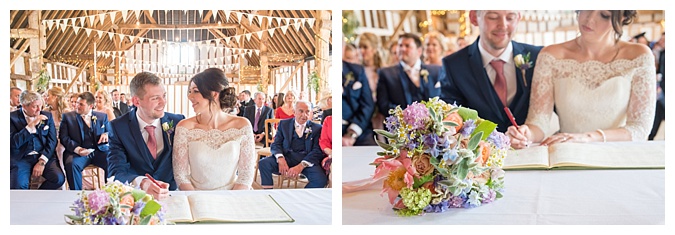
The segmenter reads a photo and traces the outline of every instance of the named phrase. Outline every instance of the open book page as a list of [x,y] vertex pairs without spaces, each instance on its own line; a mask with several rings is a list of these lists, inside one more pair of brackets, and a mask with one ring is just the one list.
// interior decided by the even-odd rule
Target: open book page
[[177,223],[182,222],[194,222],[192,216],[190,205],[188,199],[187,195],[173,195],[165,199],[163,199],[161,203],[165,206],[166,210],[165,216],[165,220]]
[[204,193],[202,194],[191,194],[189,198],[193,216],[196,221],[227,222],[290,222],[294,221],[274,200],[270,195],[232,195],[210,194]]
[[512,169],[547,169],[549,166],[549,158],[548,160],[549,150],[547,146],[532,145],[531,147],[517,150],[509,150],[504,160],[503,169],[507,170]]
[[550,154],[549,156],[552,167],[580,167],[603,168],[665,168],[665,141],[642,141],[640,142],[618,142],[596,143],[563,143],[550,146]]

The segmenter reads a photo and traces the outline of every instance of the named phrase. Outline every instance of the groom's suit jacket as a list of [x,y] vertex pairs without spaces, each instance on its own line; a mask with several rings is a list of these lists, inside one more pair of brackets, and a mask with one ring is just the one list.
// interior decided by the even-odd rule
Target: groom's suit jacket
[[131,183],[137,176],[143,176],[147,173],[156,179],[170,184],[169,190],[175,190],[177,186],[174,179],[172,161],[173,139],[178,122],[185,119],[184,115],[164,112],[164,116],[159,120],[161,124],[173,122],[172,128],[166,131],[162,129],[162,138],[164,145],[162,152],[157,155],[157,160],[153,158],[144,140],[140,130],[136,113],[138,109],[132,109],[131,111],[110,122],[110,151],[107,157],[109,174],[121,182],[127,182]]
[[[402,109],[415,102],[425,101],[431,98],[439,96],[441,91],[439,78],[440,66],[426,64],[422,63],[420,69],[420,84],[419,91],[422,95],[422,100],[416,100],[411,96],[410,89],[416,89],[412,84],[408,75],[400,63],[393,66],[383,68],[378,71],[378,75],[379,79],[377,87],[377,106],[379,110],[385,117],[389,116],[389,110],[394,108],[400,105]],[[421,71],[429,71],[426,80]]]
[[[441,73],[445,76],[442,79],[442,86],[441,99],[447,103],[459,105],[476,110],[481,118],[489,120],[497,124],[498,131],[505,132],[508,127],[512,125],[497,94],[496,93],[483,66],[482,57],[478,45],[480,37],[474,43],[442,59],[443,64]],[[516,68],[516,73],[517,91],[509,107],[519,125],[523,124],[527,117],[530,99],[530,90],[532,83],[532,77],[538,54],[542,47],[525,44],[512,41],[513,51],[514,56],[520,54],[524,56],[530,52],[530,60],[533,64],[532,68],[526,70],[527,88],[523,82],[522,73],[520,69]]]
[[[298,162],[305,160],[315,165],[319,165],[325,156],[320,147],[319,140],[322,126],[311,121],[307,121],[304,129],[311,128],[311,133],[303,133],[303,137],[305,141],[305,152],[307,153],[303,159],[299,159]],[[297,135],[295,131],[295,118],[288,118],[280,121],[277,134],[276,133],[274,141],[271,145],[270,149],[273,156],[279,153],[283,154],[286,158],[290,156],[289,152],[291,149],[293,135]]]

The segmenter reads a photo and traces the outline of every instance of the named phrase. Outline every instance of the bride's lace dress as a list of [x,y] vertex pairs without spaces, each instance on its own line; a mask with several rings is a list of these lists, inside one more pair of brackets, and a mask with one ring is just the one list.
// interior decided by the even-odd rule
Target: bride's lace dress
[[253,131],[249,125],[240,129],[233,128],[223,131],[215,129],[206,131],[201,129],[189,129],[177,126],[174,138],[173,157],[173,168],[175,180],[178,185],[190,183],[198,190],[231,190],[235,184],[251,185],[255,177],[254,172],[256,158]]
[[572,133],[578,133],[604,129],[624,128],[629,131],[633,140],[646,140],[650,132],[654,116],[656,85],[654,56],[650,53],[643,54],[631,60],[621,59],[606,63],[595,61],[578,62],[570,59],[558,59],[547,53],[540,53],[535,70],[529,112],[526,123],[540,127],[544,133],[548,133],[549,121],[555,104],[556,112],[559,118],[561,132]]

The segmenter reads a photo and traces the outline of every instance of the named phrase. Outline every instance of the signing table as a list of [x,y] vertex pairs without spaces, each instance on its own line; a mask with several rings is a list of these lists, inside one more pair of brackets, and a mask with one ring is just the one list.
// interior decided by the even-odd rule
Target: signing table
[[[203,192],[171,191],[170,194],[175,195],[182,194],[203,193],[235,194],[240,195],[271,195],[275,200],[296,222],[290,223],[273,223],[276,225],[328,225],[332,223],[332,189],[321,188],[323,189],[297,189],[263,190],[235,191],[215,191]],[[10,225],[65,225],[64,214],[74,214],[69,208],[77,198],[80,191],[71,191],[55,190],[51,191],[43,190],[10,190]]]
[[377,157],[376,152],[380,151],[380,147],[343,147],[343,179],[342,218],[343,224],[529,224],[665,224],[665,169],[605,170],[538,170],[506,171],[504,197],[493,202],[473,209],[451,209],[443,213],[428,213],[422,216],[412,217],[399,217],[393,210],[385,194],[381,196],[382,180],[352,192],[345,191],[345,185],[352,185],[372,176],[375,167],[369,164]]

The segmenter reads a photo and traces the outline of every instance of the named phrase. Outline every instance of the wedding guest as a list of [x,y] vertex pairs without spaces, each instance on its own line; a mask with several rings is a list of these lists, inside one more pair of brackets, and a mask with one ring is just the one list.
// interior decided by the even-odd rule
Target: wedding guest
[[[382,45],[379,37],[372,33],[365,32],[359,36],[358,41],[359,51],[362,61],[361,65],[363,66],[368,84],[368,88],[370,88],[373,102],[377,102],[377,90],[379,79],[379,75],[378,71],[385,66],[385,59],[382,52],[381,54]],[[371,116],[371,125],[372,129],[384,129],[384,117],[388,115],[381,114],[376,105]],[[390,53],[390,58],[394,56],[398,62],[398,56],[396,51],[398,51],[398,43],[392,43],[396,45],[393,54]],[[384,141],[384,136],[378,136],[379,140]]]
[[272,108],[268,107],[263,104],[266,94],[262,92],[255,92],[254,95],[254,105],[246,108],[244,112],[245,112],[244,117],[247,118],[253,127],[254,139],[256,143],[260,143],[265,145],[266,141],[265,134],[270,134],[265,132],[265,120],[274,118],[274,111]]
[[458,50],[460,50],[464,48],[469,45],[471,44],[466,40],[466,38],[464,37],[458,37],[456,42],[458,46]]
[[54,86],[47,91],[48,94],[46,102],[50,108],[47,110],[51,113],[54,120],[57,142],[55,153],[60,164],[61,170],[65,167],[62,165],[63,161],[63,152],[65,151],[65,147],[60,143],[58,136],[61,122],[62,118],[62,114],[72,111],[67,103],[65,99],[65,90],[60,87]]
[[295,101],[296,94],[293,90],[288,90],[284,95],[279,97],[283,97],[284,101],[282,105],[275,110],[274,111],[274,118],[277,119],[285,119],[292,118],[294,117],[294,113],[293,108],[292,106]]
[[41,111],[43,104],[42,97],[36,92],[27,90],[20,93],[19,98],[20,107],[16,110],[10,113],[10,189],[29,189],[31,178],[45,177],[45,181],[40,185],[40,189],[58,189],[64,184],[65,178],[55,154],[54,153],[57,142],[56,131],[54,120],[51,113],[46,111]]
[[19,97],[22,92],[22,91],[20,88],[16,87],[11,87],[10,90],[10,112],[19,109],[21,105]]
[[456,40],[452,38],[450,38],[446,40],[445,44],[446,46],[446,50],[443,56],[444,57],[450,55],[459,50],[459,46],[456,44]]
[[321,124],[324,125],[325,118],[332,115],[332,94],[330,91],[326,91],[322,93],[321,99],[318,103],[318,106],[321,110]]
[[447,49],[445,41],[446,41],[444,35],[436,31],[434,31],[427,34],[424,38],[424,63],[429,64],[441,66],[442,64],[442,59]]
[[375,106],[367,80],[363,66],[342,61],[342,66],[342,142],[342,146],[367,145],[375,145],[373,134],[371,119]]
[[[553,44],[542,49],[538,59],[532,89],[531,106],[526,122],[518,128],[509,126],[507,134],[511,139],[512,148],[524,148],[528,141],[541,142],[541,146],[565,142],[646,141],[653,123],[656,98],[656,82],[654,66],[654,57],[647,45],[620,41],[624,28],[635,20],[637,12],[633,10],[577,10],[577,21],[580,34],[577,38],[558,44]],[[545,135],[549,129],[550,119],[555,106],[559,118],[560,132],[550,136]]]
[[385,116],[389,116],[389,110],[399,106],[403,109],[414,102],[421,102],[440,95],[440,66],[423,64],[420,57],[422,53],[422,42],[418,35],[410,33],[403,33],[398,40],[398,48],[399,64],[394,66],[386,67],[379,70],[378,74],[379,80],[377,86],[377,99],[376,103],[381,114]]
[[519,11],[509,10],[472,10],[469,14],[471,24],[480,28],[479,37],[470,45],[443,59],[443,74],[441,99],[448,103],[470,108],[476,110],[482,118],[489,120],[497,124],[497,130],[504,133],[511,123],[503,107],[508,107],[512,112],[518,125],[522,125],[527,117],[530,98],[530,90],[533,72],[532,68],[522,70],[517,68],[513,56],[520,55],[525,56],[529,53],[532,66],[537,66],[536,60],[541,47],[517,42],[512,40],[519,22],[521,15]]
[[279,107],[283,106],[285,98],[285,94],[283,93],[277,93],[275,105],[274,110],[276,111]]
[[116,118],[111,102],[111,98],[107,91],[100,89],[102,90],[98,90],[95,94],[95,103],[94,110],[98,112],[104,113],[108,116],[109,120],[112,120]]
[[122,97],[120,93],[117,89],[113,89],[111,92],[112,100],[112,105],[115,116],[115,117],[119,117],[125,114],[129,111],[129,108],[126,102],[123,102],[121,97]]
[[[257,157],[255,150],[254,138],[251,123],[245,118],[226,113],[237,103],[235,89],[230,86],[223,70],[215,68],[209,68],[193,77],[190,82],[188,98],[192,105],[196,116],[181,121],[176,128],[176,133],[173,159],[174,177],[181,191],[198,190],[250,190],[255,177],[255,164]],[[263,107],[264,97],[259,95],[255,105]]]
[[69,97],[69,101],[70,109],[73,110],[77,109],[77,101],[79,93],[72,93],[67,97]]
[[398,64],[398,57],[397,53],[398,47],[398,43],[395,41],[393,41],[388,47],[388,54],[385,66],[392,66]]
[[244,90],[239,94],[240,100],[239,112],[238,112],[237,116],[242,116],[244,115],[244,111],[246,107],[252,106],[255,104],[254,103],[251,98],[251,94],[249,90]]
[[343,51],[343,60],[353,63],[359,63],[359,57],[358,50],[354,44],[350,43],[344,43],[345,45]]
[[302,100],[298,100],[293,104],[294,112],[294,117],[280,121],[278,131],[271,146],[271,151],[273,155],[262,159],[259,163],[262,189],[273,189],[273,182],[272,173],[279,173],[290,178],[298,177],[301,173],[307,177],[308,182],[305,188],[322,188],[326,186],[327,180],[325,173],[320,164],[325,156],[319,145],[319,138],[321,131],[321,125],[310,121],[311,105],[308,101]]
[[656,59],[658,89],[657,87],[657,101],[653,126],[648,138],[650,140],[654,140],[662,123],[665,119],[665,31],[657,43],[656,43],[655,47],[661,47],[662,49],[658,51],[658,59]]
[[108,133],[109,125],[107,115],[93,110],[95,100],[94,95],[90,92],[83,92],[78,95],[77,107],[75,111],[64,113],[60,126],[59,135],[60,142],[64,145],[65,149],[63,154],[64,166],[69,186],[71,190],[82,190],[82,172],[86,166],[93,164],[98,167],[102,168],[104,172],[108,172],[106,157],[109,151],[108,140]]
[[650,42],[646,37],[646,32],[642,32],[642,33],[636,35],[631,38],[630,42],[636,43],[643,44],[649,47],[650,46]]
[[[174,177],[172,158],[175,126],[184,119],[184,115],[165,112],[166,102],[166,91],[162,80],[154,74],[147,72],[142,72],[135,75],[129,85],[130,102],[136,107],[127,114],[110,122],[110,152],[107,157],[109,164],[109,175],[122,182],[128,182],[150,194],[160,200],[169,196],[168,191],[178,189]],[[153,183],[151,179],[147,178],[146,173],[155,179],[159,184]]]
[[332,176],[331,172],[332,160],[332,115],[325,117],[325,123],[322,123],[322,127],[319,142],[320,147],[326,156],[321,162],[321,165],[326,174],[328,178],[328,182],[331,182]]

